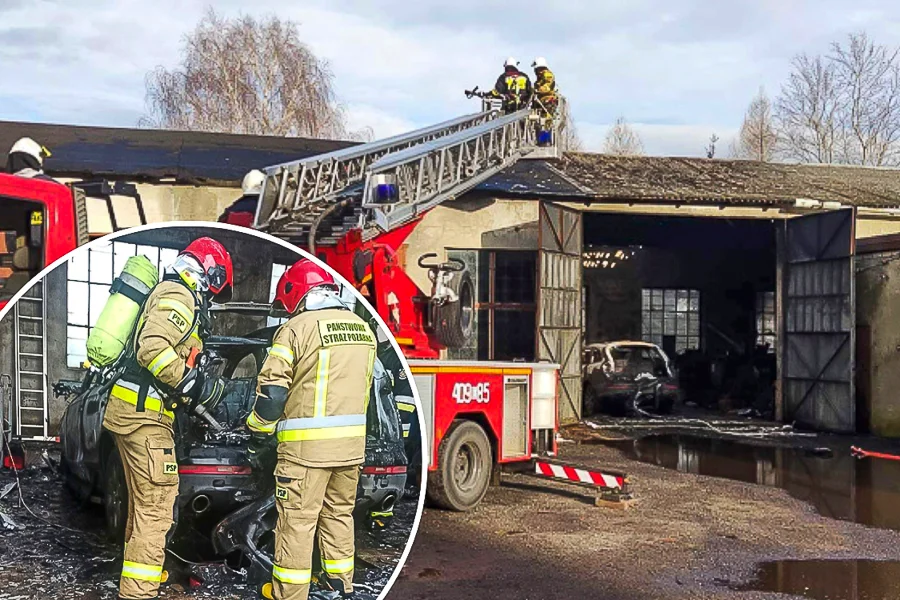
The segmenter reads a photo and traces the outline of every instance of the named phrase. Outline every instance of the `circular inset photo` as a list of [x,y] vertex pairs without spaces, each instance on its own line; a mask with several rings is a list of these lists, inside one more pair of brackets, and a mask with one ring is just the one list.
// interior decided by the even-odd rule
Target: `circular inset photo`
[[421,414],[410,369],[386,325],[361,295],[324,263],[274,237],[226,224],[169,223],[129,229],[88,243],[62,257],[21,288],[0,311],[0,402],[3,432],[0,496],[12,499],[0,514],[5,530],[5,555],[20,557],[6,567],[8,581],[40,582],[42,598],[277,598],[384,598],[411,546],[423,504]]

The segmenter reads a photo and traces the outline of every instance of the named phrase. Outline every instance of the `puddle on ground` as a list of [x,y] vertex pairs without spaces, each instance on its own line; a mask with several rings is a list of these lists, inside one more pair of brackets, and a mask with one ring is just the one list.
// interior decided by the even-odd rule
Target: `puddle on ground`
[[788,560],[760,564],[755,581],[733,588],[742,591],[757,591],[781,593],[819,600],[896,600],[900,594],[900,562],[892,561],[848,560]]
[[747,442],[687,435],[654,435],[632,441],[608,443],[639,461],[679,471],[742,481],[781,488],[800,500],[809,502],[823,515],[831,518],[857,522],[874,527],[900,530],[900,462],[880,460],[859,460],[842,451],[831,454],[813,450],[762,446]]

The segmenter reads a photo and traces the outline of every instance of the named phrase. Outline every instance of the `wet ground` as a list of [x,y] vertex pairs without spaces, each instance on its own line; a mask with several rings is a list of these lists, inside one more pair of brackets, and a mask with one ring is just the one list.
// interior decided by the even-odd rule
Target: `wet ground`
[[[638,500],[628,511],[595,507],[582,489],[537,480],[521,475],[504,475],[503,485],[490,490],[483,504],[467,515],[427,509],[409,559],[389,597],[416,600],[521,598],[539,600],[598,598],[615,600],[660,599],[727,599],[826,598],[830,600],[897,600],[900,594],[900,551],[899,463],[851,459],[848,448],[855,440],[779,433],[765,440],[662,427],[661,433],[642,426],[633,430],[579,428],[562,431],[571,442],[560,445],[561,458],[572,463],[625,470],[630,476]],[[736,424],[730,427],[748,432],[754,428]]]
[[[0,495],[6,494],[0,501],[0,600],[65,599],[103,600],[116,598],[118,575],[121,568],[121,554],[117,547],[107,542],[103,535],[102,512],[95,506],[78,506],[53,470],[33,467],[20,473],[20,486],[15,484],[15,476],[7,470],[0,471]],[[357,536],[356,599],[375,600],[395,570],[409,536],[416,511],[416,501],[404,500],[397,506],[395,520],[388,529],[380,533],[360,531]],[[258,598],[256,591],[246,584],[244,574],[231,568],[223,561],[189,565],[169,555],[166,565],[171,580],[161,589],[161,597],[171,600],[232,600]],[[334,600],[335,595],[316,590],[310,598]]]

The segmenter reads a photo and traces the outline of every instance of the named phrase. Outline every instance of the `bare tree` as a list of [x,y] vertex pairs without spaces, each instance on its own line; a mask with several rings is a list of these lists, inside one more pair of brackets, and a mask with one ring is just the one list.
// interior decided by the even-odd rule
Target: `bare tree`
[[751,102],[747,110],[737,138],[732,149],[732,154],[737,158],[768,162],[775,157],[778,135],[773,117],[771,102],[761,86],[758,93]]
[[805,162],[824,163],[834,162],[840,131],[838,111],[839,105],[839,92],[836,86],[834,69],[831,63],[820,57],[812,58],[804,54],[793,59],[793,71],[776,102],[776,117],[781,150],[785,157]]
[[558,108],[559,114],[557,139],[560,150],[564,152],[578,152],[583,150],[583,144],[578,134],[576,124],[572,116],[570,106],[567,99],[560,95]]
[[210,8],[193,32],[185,37],[183,63],[172,71],[159,67],[146,75],[148,112],[141,120],[140,125],[169,129],[222,132],[265,135],[342,138],[348,137],[343,109],[336,99],[333,88],[333,76],[326,62],[320,59],[300,40],[296,24],[274,17],[258,20],[246,15],[232,20],[222,18]]
[[632,129],[623,116],[618,118],[607,134],[605,140],[604,153],[609,154],[623,156],[636,156],[643,155],[644,151],[642,142],[638,134]]
[[720,139],[714,132],[709,139],[709,143],[705,149],[707,158],[712,160],[715,156],[716,150],[716,143]]
[[776,121],[780,150],[786,158],[807,162],[831,163],[836,162],[875,166],[900,164],[900,51],[876,44],[863,33],[850,35],[847,44],[833,43],[830,55],[813,57],[802,55],[793,60],[794,69],[776,102]]
[[863,165],[878,166],[897,163],[898,155],[897,143],[900,138],[900,61],[898,57],[898,49],[874,44],[865,33],[850,35],[846,48],[837,43],[832,44],[832,53],[829,58],[834,66],[837,86],[840,90],[840,123],[845,135],[843,139],[843,158],[845,162]]

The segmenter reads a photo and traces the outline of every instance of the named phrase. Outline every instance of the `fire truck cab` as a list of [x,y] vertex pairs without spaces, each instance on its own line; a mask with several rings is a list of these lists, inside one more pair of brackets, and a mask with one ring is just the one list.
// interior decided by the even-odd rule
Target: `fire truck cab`
[[87,241],[87,223],[84,193],[78,189],[59,183],[4,174],[0,174],[0,309],[33,277],[48,264]]

